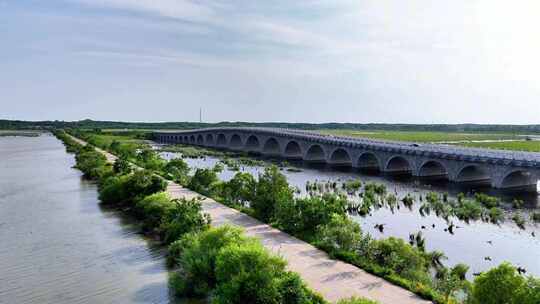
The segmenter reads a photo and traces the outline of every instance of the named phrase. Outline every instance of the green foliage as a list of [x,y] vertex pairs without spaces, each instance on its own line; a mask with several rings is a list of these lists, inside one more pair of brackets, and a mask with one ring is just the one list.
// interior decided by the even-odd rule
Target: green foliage
[[175,158],[167,162],[163,169],[163,173],[164,172],[168,178],[182,185],[187,185],[189,178],[189,173],[190,169],[188,165],[184,160],[179,158]]
[[139,218],[143,219],[143,226],[145,230],[149,231],[157,229],[161,225],[162,220],[165,216],[171,209],[175,207],[171,200],[170,196],[165,192],[160,192],[147,196],[141,200],[137,201],[135,207],[136,214]]
[[346,215],[347,200],[343,197],[333,194],[327,193],[321,196],[312,196],[304,198],[296,198],[279,202],[276,207],[274,219],[275,218],[275,224],[283,230],[306,239],[311,239],[319,226],[327,224],[331,219],[333,214]]
[[451,270],[451,274],[457,277],[461,280],[465,280],[466,278],[466,273],[468,272],[469,268],[469,266],[461,263],[457,263]]
[[221,250],[216,259],[216,277],[218,285],[216,289],[214,303],[218,304],[233,303],[281,303],[280,294],[280,280],[282,275],[285,271],[285,261],[277,256],[271,256],[258,242],[242,245],[230,245]]
[[495,197],[490,196],[486,194],[480,193],[475,193],[474,197],[476,201],[480,203],[487,208],[499,207],[499,200]]
[[540,223],[540,212],[533,212],[530,217],[531,217],[531,220],[536,223]]
[[504,215],[503,210],[497,207],[493,207],[489,209],[488,214],[491,223],[497,224],[503,221],[504,219]]
[[347,180],[349,181],[344,182],[342,186],[343,186],[343,189],[349,193],[353,193],[361,189],[362,183],[360,180]]
[[515,302],[518,291],[522,290],[526,280],[520,275],[519,275],[514,267],[507,263],[504,263],[499,266],[485,273],[483,273],[475,279],[472,294],[472,302],[475,304],[513,304],[524,303],[522,302]]
[[107,163],[105,156],[98,152],[92,147],[87,145],[81,148],[76,155],[76,168],[82,171],[87,178],[95,180],[99,180],[104,177],[110,174],[111,170]]
[[219,182],[217,174],[215,170],[204,168],[205,169],[198,168],[195,172],[190,181],[187,187],[196,192],[206,195],[212,195],[212,186]]
[[256,188],[255,196],[250,206],[253,208],[255,216],[264,222],[268,222],[273,218],[276,207],[279,203],[293,200],[293,192],[289,185],[285,176],[279,172],[279,169],[275,166],[266,167],[263,174],[260,174]]
[[521,287],[517,289],[514,296],[514,300],[513,304],[536,304],[540,303],[540,279],[529,277],[525,283],[521,285]]
[[257,183],[255,179],[251,174],[238,172],[233,178],[224,184],[222,189],[221,194],[225,202],[229,204],[233,204],[240,203],[241,206],[243,206],[248,202],[253,200],[254,195]]
[[174,289],[178,294],[188,296],[203,296],[216,286],[216,277],[215,268],[217,256],[222,248],[232,245],[241,245],[253,242],[253,240],[244,236],[241,228],[226,225],[218,228],[212,228],[197,234],[190,234],[184,235],[181,239],[176,241],[169,246],[169,259],[173,265],[179,266],[181,279],[177,279]]
[[131,165],[129,161],[125,158],[123,157],[118,157],[114,163],[113,168],[114,173],[119,175],[130,174],[132,171],[133,170]]
[[369,259],[381,266],[392,270],[397,274],[407,279],[419,282],[424,282],[429,281],[429,271],[428,267],[431,262],[423,252],[400,239],[392,237],[387,238],[387,239],[375,240],[371,242],[369,252]]
[[191,200],[183,199],[176,199],[172,200],[172,207],[166,208],[162,218],[161,224],[159,228],[163,236],[163,241],[167,244],[172,243],[187,233],[203,231],[209,228],[210,222],[210,217],[207,213],[202,214],[202,207],[201,202],[195,199]]
[[464,281],[460,279],[457,275],[455,275],[450,271],[446,268],[441,268],[437,271],[436,280],[436,289],[443,294],[447,302],[457,291],[462,290],[464,283],[465,285]]
[[353,252],[362,255],[367,252],[371,239],[368,235],[364,236],[359,224],[353,221],[346,215],[333,214],[329,222],[319,227],[317,232],[315,244],[332,255],[337,252]]
[[106,204],[120,204],[133,203],[151,194],[163,191],[166,189],[167,184],[161,177],[157,176],[146,170],[140,170],[128,175],[118,176],[114,176],[104,180],[99,190],[99,197],[102,202]]
[[458,201],[457,205],[453,207],[454,215],[461,220],[468,222],[472,219],[473,220],[477,220],[481,219],[483,214],[484,208],[479,204],[474,201],[463,199]]
[[137,156],[137,163],[146,169],[151,170],[161,170],[165,166],[165,162],[154,150],[150,149],[143,149]]
[[520,229],[525,229],[525,220],[522,216],[521,214],[517,213],[512,216],[512,219]]

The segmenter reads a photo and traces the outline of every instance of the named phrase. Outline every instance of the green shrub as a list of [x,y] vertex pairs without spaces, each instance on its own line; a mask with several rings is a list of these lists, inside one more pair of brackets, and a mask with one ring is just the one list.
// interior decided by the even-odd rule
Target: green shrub
[[162,220],[168,212],[175,207],[174,203],[171,200],[170,196],[165,192],[159,192],[154,194],[147,196],[141,200],[137,201],[135,207],[136,213],[138,217],[143,219],[143,226],[145,230],[153,230],[159,227]]
[[279,172],[279,170],[275,165],[265,168],[264,173],[259,175],[259,179],[256,187],[255,196],[251,202],[251,205],[257,218],[258,218],[264,222],[268,222],[273,218],[276,207],[279,203],[293,200],[293,192],[289,185],[285,176]]
[[344,182],[342,186],[344,190],[348,192],[349,193],[353,193],[361,189],[362,183],[360,180],[347,180],[349,181]]
[[196,192],[206,195],[212,195],[212,186],[220,181],[215,170],[205,168],[205,169],[198,168],[195,172],[190,181],[187,187]]
[[222,249],[218,255],[216,261],[216,273],[217,285],[215,296],[214,303],[281,303],[280,292],[280,279],[285,271],[285,261],[278,257],[272,256],[257,242],[251,242],[250,244],[238,245],[230,245]]
[[107,204],[120,204],[126,201],[126,199],[129,195],[126,193],[126,189],[125,184],[129,178],[128,174],[123,176],[113,176],[109,177],[103,181],[99,189],[99,198],[102,203]]
[[148,170],[162,170],[165,165],[165,161],[153,150],[149,148],[145,148],[147,149],[144,149],[138,154],[136,158],[139,165]]
[[393,237],[386,238],[388,239],[375,240],[371,242],[369,251],[369,258],[374,262],[383,267],[390,269],[404,278],[418,282],[429,282],[430,275],[428,270],[430,263],[423,252],[407,243],[401,239]]
[[95,180],[99,180],[103,178],[111,173],[111,168],[107,166],[107,162],[106,158],[102,154],[98,152],[91,146],[88,145],[81,148],[76,155],[76,165],[75,167],[83,172],[85,177]]
[[504,214],[501,208],[496,207],[492,207],[491,209],[490,207],[488,214],[490,222],[497,224],[504,220]]
[[475,193],[474,197],[477,202],[481,203],[484,207],[489,208],[498,207],[499,205],[499,201],[496,197],[490,196],[486,194],[480,193]]
[[167,162],[163,169],[163,170],[167,177],[185,186],[188,182],[188,176],[190,169],[187,163],[183,159],[179,158],[175,158]]
[[132,167],[130,163],[127,159],[123,157],[118,157],[114,163],[113,168],[114,173],[122,175],[129,174],[132,172]]
[[507,263],[504,263],[499,266],[483,273],[475,279],[472,294],[472,302],[475,304],[513,304],[524,303],[522,302],[515,302],[516,296],[516,292],[522,289],[525,283],[525,279],[520,275],[519,275],[514,267]]
[[232,179],[227,182],[223,183],[223,188],[221,194],[225,202],[229,204],[235,204],[240,203],[241,206],[243,206],[248,202],[252,200],[256,185],[256,180],[250,173],[246,173],[238,172]]
[[296,198],[279,202],[276,207],[275,214],[275,222],[278,227],[283,230],[308,240],[312,239],[316,232],[319,226],[327,224],[331,219],[333,214],[346,215],[346,210],[347,202],[346,198],[333,194],[328,193],[321,196],[312,196],[304,198]]
[[364,236],[359,224],[353,221],[346,215],[342,215],[334,214],[329,222],[318,229],[315,239],[315,244],[330,254],[343,251],[356,253],[361,255],[365,254],[371,240],[368,236]]
[[197,234],[190,234],[184,235],[181,239],[176,241],[169,246],[169,258],[170,264],[179,266],[180,272],[173,287],[178,294],[186,296],[204,296],[214,288],[216,284],[215,264],[217,256],[221,249],[232,244],[246,244],[254,241],[244,236],[242,228],[225,225],[218,228],[212,228]]
[[527,281],[517,290],[515,295],[513,304],[536,304],[540,303],[540,279],[529,277]]
[[161,178],[145,170],[141,170],[128,175],[116,176],[105,179],[99,190],[99,197],[102,202],[106,204],[131,204],[149,195],[166,190],[167,183]]
[[520,213],[517,213],[512,216],[512,219],[520,229],[525,229],[525,220]]
[[189,233],[202,231],[208,229],[210,224],[210,216],[207,214],[202,212],[202,204],[196,199],[188,200],[183,198],[181,199],[175,199],[171,201],[171,206],[166,208],[162,218],[160,227],[159,228],[163,237],[164,242],[168,244],[177,240],[185,234]]

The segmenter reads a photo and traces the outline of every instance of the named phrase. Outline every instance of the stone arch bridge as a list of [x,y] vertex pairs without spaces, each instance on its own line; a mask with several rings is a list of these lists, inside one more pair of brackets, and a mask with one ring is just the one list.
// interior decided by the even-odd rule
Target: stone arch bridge
[[459,147],[446,145],[424,144],[407,142],[385,141],[328,135],[293,129],[259,128],[239,127],[241,128],[210,128],[171,132],[155,132],[154,137],[160,143],[178,143],[233,150],[281,158],[302,160],[308,162],[351,167],[363,170],[373,170],[392,175],[409,174],[418,178],[443,179],[458,183],[489,183],[493,188],[526,191],[537,191],[537,184],[540,177],[540,153],[508,151]]

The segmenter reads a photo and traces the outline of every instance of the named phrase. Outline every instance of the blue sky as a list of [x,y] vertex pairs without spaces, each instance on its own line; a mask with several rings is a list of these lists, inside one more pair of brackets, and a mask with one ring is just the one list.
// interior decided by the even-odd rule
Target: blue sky
[[277,1],[101,0],[0,0],[0,118],[37,120],[48,119],[75,120],[87,118],[105,120],[152,121],[196,121],[202,107],[204,121],[375,122],[428,123],[539,123],[540,113],[540,1],[461,0],[449,1],[374,1],[333,0]]

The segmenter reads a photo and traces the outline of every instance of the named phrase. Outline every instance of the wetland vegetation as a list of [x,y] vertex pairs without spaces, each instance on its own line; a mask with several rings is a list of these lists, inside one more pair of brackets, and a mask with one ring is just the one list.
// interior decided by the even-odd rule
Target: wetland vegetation
[[[210,168],[196,168],[192,176],[181,161],[175,160],[182,169],[174,179],[194,190],[258,218],[313,244],[326,251],[332,256],[353,264],[438,303],[466,302],[471,303],[497,303],[493,294],[486,294],[485,284],[497,287],[497,281],[490,273],[506,270],[506,263],[482,274],[471,282],[466,279],[467,267],[459,264],[452,267],[444,267],[445,254],[437,251],[427,251],[425,241],[421,232],[410,235],[409,242],[394,237],[374,239],[349,217],[352,210],[368,216],[372,210],[385,207],[389,209],[410,208],[413,204],[421,202],[420,213],[428,214],[432,212],[449,221],[448,230],[458,229],[449,218],[455,217],[465,220],[480,220],[499,224],[504,218],[498,199],[479,194],[469,197],[461,195],[452,203],[446,195],[432,193],[422,196],[410,194],[400,199],[381,185],[356,181],[317,183],[306,185],[307,195],[300,195],[301,189],[291,187],[280,169],[275,166],[268,166],[258,177],[244,172],[238,172],[228,181],[219,180],[218,174],[223,168],[223,164]],[[128,153],[130,139],[124,139],[113,145],[114,140],[107,146],[102,143],[100,147],[115,152],[144,167],[151,167],[154,172],[164,176],[169,176],[164,170],[168,163],[142,142],[132,151]],[[539,297],[538,280],[532,277],[526,278],[519,274],[522,279],[509,297],[533,303]],[[151,214],[148,229],[155,230],[151,223],[156,223],[163,205],[167,205],[167,199],[158,194],[152,194],[160,196],[157,202],[149,204],[143,214]],[[214,285],[200,288],[210,290],[236,290],[234,286],[218,287],[217,269],[209,269],[207,273],[216,277]],[[170,252],[182,252],[191,246],[183,243],[198,243],[192,238],[172,247]],[[184,290],[185,282],[191,275],[187,271],[172,281],[177,282],[180,291]],[[103,135],[77,131],[77,135],[91,142],[100,142],[92,139]],[[280,272],[275,279],[262,280],[279,286],[281,280],[289,275]],[[353,196],[359,198],[362,205],[355,207],[349,199]],[[260,252],[259,245],[249,245],[247,251]],[[108,174],[106,169],[90,174],[99,176]],[[204,228],[209,224],[204,220],[197,220]],[[513,220],[520,227],[521,220],[514,216]],[[174,235],[191,235],[188,230]],[[377,229],[384,229],[384,224]],[[267,260],[263,253],[262,260]],[[272,286],[271,290],[280,289]],[[520,268],[510,267],[516,271]],[[253,255],[246,252],[247,257]]]

